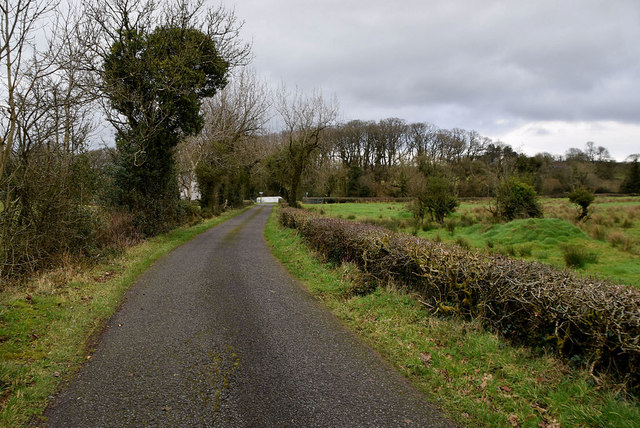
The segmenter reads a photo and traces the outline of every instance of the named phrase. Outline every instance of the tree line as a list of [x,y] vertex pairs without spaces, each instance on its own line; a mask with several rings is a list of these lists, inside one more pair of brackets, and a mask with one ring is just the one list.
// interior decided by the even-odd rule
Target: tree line
[[[605,147],[588,141],[583,148],[571,148],[563,155],[542,153],[531,156],[515,151],[511,146],[464,129],[443,129],[428,123],[412,123],[396,118],[368,121],[355,120],[338,124],[337,100],[323,96],[320,92],[309,94],[282,89],[274,94],[256,80],[230,91],[225,88],[205,116],[205,120],[217,134],[196,137],[197,143],[183,143],[197,154],[191,164],[184,164],[183,177],[190,177],[185,183],[197,182],[203,207],[216,211],[225,205],[255,198],[259,193],[283,196],[290,205],[295,205],[305,196],[336,197],[371,197],[428,198],[439,188],[454,197],[495,197],[516,186],[525,185],[536,194],[565,196],[577,189],[584,189],[592,193],[640,193],[637,159],[639,155],[630,155],[625,162],[614,161]],[[267,132],[265,125],[274,116],[281,124],[278,132]],[[225,105],[233,104],[233,110],[242,114],[230,115]],[[442,204],[453,204],[443,199]]]
[[457,128],[442,129],[428,123],[408,123],[395,117],[378,121],[352,121],[334,126],[325,133],[326,146],[319,150],[313,166],[313,178],[307,181],[305,191],[317,196],[378,197],[409,197],[431,176],[445,177],[455,190],[455,194],[461,197],[493,197],[502,183],[514,177],[532,186],[539,193],[547,195],[564,195],[582,185],[596,193],[638,193],[637,187],[627,186],[626,178],[633,169],[633,162],[617,162],[611,158],[607,149],[588,141],[583,149],[571,148],[564,156],[542,153],[531,156],[517,152],[508,145],[482,136],[477,132]]

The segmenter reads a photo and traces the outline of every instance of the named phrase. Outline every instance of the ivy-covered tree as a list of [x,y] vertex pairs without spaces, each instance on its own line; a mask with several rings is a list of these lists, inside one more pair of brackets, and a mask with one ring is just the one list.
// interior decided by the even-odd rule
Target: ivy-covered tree
[[233,67],[246,64],[250,58],[250,46],[241,42],[238,36],[242,24],[238,23],[234,13],[221,7],[209,9],[199,0],[94,0],[83,4],[84,25],[81,32],[87,51],[83,60],[83,69],[89,71],[84,87],[103,103],[106,118],[115,127],[117,156],[111,175],[113,184],[109,189],[107,202],[134,214],[140,231],[147,235],[158,233],[176,223],[181,213],[174,155],[176,144],[187,136],[198,134],[202,128],[201,104],[204,99],[212,96],[225,86],[229,72]]
[[103,71],[104,87],[112,108],[126,118],[125,124],[117,130],[116,141],[119,157],[115,173],[116,193],[113,198],[116,204],[126,207],[137,214],[140,228],[145,234],[154,234],[175,223],[179,215],[179,196],[173,154],[173,149],[184,136],[197,134],[202,128],[203,120],[200,114],[200,105],[203,98],[212,96],[226,84],[226,73],[229,65],[218,53],[213,39],[198,29],[162,26],[149,33],[134,29],[121,29],[120,40],[113,44],[110,55],[105,58]]

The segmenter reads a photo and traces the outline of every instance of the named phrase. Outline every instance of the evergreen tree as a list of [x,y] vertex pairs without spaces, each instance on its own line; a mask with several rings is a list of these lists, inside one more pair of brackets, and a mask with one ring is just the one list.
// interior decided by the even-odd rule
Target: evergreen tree
[[112,202],[135,213],[140,231],[149,235],[163,231],[175,224],[180,215],[178,186],[175,174],[173,150],[183,136],[197,134],[203,125],[200,109],[202,99],[213,95],[226,84],[226,73],[229,65],[218,53],[213,38],[196,29],[173,26],[162,26],[149,33],[131,29],[120,29],[120,40],[112,44],[110,54],[104,59],[103,74],[104,88],[111,105],[124,119],[117,132],[116,141],[119,157],[114,173],[115,191]]
[[621,193],[640,193],[640,167],[636,158],[632,163],[629,169],[628,173],[623,182],[620,189]]

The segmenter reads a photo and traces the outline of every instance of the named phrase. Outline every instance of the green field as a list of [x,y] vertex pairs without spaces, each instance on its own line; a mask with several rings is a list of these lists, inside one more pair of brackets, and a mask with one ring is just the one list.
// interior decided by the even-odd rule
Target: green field
[[518,258],[535,260],[561,267],[566,267],[565,254],[579,252],[585,258],[585,266],[574,269],[583,273],[625,284],[640,286],[640,197],[608,198],[599,197],[592,205],[589,218],[585,221],[576,223],[577,210],[566,198],[541,199],[546,218],[517,220],[506,223],[495,223],[488,209],[491,200],[463,201],[457,211],[441,225],[426,221],[422,227],[417,227],[405,203],[356,203],[309,205],[304,207],[326,215],[356,221],[373,223],[395,230],[416,235],[427,239],[451,242],[488,252],[499,253]]

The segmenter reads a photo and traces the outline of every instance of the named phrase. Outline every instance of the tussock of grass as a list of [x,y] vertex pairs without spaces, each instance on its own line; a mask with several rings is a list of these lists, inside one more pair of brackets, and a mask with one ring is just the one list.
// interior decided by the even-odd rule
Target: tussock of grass
[[598,259],[597,254],[586,250],[580,247],[570,246],[566,246],[562,248],[564,256],[565,264],[569,267],[580,268],[584,268],[588,264],[593,263],[597,263]]
[[469,241],[462,237],[458,237],[455,242],[456,242],[456,244],[463,248],[467,249],[471,248],[470,247]]
[[518,255],[521,257],[528,257],[532,256],[533,246],[532,244],[528,243],[521,245],[518,249]]
[[640,407],[636,401],[626,401],[615,391],[598,387],[587,373],[572,370],[555,358],[527,348],[514,347],[497,336],[483,330],[477,323],[432,317],[424,310],[418,298],[391,287],[377,289],[372,293],[361,296],[353,293],[353,266],[328,267],[312,256],[293,230],[280,229],[273,214],[268,223],[265,235],[277,258],[342,320],[361,335],[433,402],[439,405],[454,419],[465,426],[512,426],[510,422],[516,420],[523,427],[551,426],[557,422],[565,426],[606,426],[627,427],[640,426]]
[[600,225],[596,224],[591,224],[584,226],[584,229],[589,236],[595,239],[602,241],[606,240],[607,236],[607,232],[605,228]]
[[52,273],[32,282],[25,288],[16,288],[0,293],[0,427],[23,426],[35,417],[41,415],[50,397],[62,382],[69,379],[91,352],[88,347],[92,336],[99,331],[118,306],[125,292],[150,265],[176,247],[208,229],[244,211],[235,210],[191,227],[184,227],[156,237],[126,250],[124,254],[108,263],[101,264],[88,271],[79,273],[69,280],[68,275]]
[[614,232],[609,235],[607,240],[613,247],[617,247],[623,250],[628,252],[632,250],[634,244],[633,240],[624,234],[620,232]]

